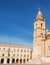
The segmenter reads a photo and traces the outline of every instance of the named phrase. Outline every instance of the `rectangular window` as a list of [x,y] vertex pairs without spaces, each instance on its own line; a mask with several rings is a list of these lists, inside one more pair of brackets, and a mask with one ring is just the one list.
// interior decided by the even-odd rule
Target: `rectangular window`
[[26,52],[26,50],[23,51]]
[[17,49],[17,52],[19,52],[19,49]]
[[23,52],[23,50],[20,51]]
[[26,57],[25,53],[24,56],[25,57]]
[[29,53],[29,50],[28,51]]

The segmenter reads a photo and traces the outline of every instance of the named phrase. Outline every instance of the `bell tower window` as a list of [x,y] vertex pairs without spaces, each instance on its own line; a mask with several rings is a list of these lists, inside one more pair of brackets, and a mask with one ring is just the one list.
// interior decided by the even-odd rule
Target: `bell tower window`
[[41,34],[42,36],[42,33]]
[[41,26],[42,28],[42,24],[41,22]]

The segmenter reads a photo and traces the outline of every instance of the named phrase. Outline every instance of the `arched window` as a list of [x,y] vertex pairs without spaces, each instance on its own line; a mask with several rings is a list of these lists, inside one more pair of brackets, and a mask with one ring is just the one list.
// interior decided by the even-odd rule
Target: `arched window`
[[25,63],[25,59],[23,59],[24,64]]
[[26,60],[29,61],[29,59]]
[[16,59],[16,63],[20,62],[19,61],[19,59]]
[[8,57],[7,61],[8,65],[10,63],[10,59]]
[[19,49],[17,49],[17,52],[19,52]]
[[23,52],[23,50],[20,51]]
[[25,53],[24,56],[25,57],[26,57]]
[[22,63],[22,59],[20,59],[20,63]]
[[41,34],[42,36],[42,31]]
[[12,62],[13,63],[15,63],[15,59],[13,57]]
[[26,52],[26,50],[23,51]]
[[4,63],[4,59],[2,57],[1,61],[2,65]]
[[42,28],[42,24],[41,22],[41,26]]
[[15,56],[15,54],[12,55]]

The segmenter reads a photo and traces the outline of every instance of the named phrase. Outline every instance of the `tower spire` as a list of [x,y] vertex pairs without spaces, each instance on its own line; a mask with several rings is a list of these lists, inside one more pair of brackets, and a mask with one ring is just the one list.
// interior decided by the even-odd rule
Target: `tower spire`
[[37,13],[36,19],[43,19],[43,17],[40,9],[39,7],[38,15]]

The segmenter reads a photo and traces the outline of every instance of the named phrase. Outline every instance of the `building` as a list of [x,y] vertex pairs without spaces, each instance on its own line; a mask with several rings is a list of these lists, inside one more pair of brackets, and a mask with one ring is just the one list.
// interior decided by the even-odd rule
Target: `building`
[[33,60],[34,62],[32,63],[36,63],[34,64],[39,63],[50,63],[50,29],[49,31],[46,27],[46,22],[41,12],[41,10],[39,10],[35,20],[34,21],[34,31],[33,44],[33,48],[32,59],[35,59]]
[[6,44],[0,43],[0,64],[8,64],[17,63],[15,64],[19,63],[17,64],[21,63],[24,64],[22,63],[27,63],[30,59],[30,48],[28,46],[24,46],[13,44]]

